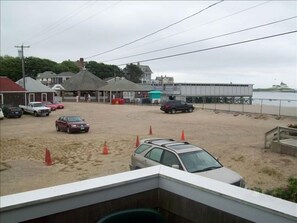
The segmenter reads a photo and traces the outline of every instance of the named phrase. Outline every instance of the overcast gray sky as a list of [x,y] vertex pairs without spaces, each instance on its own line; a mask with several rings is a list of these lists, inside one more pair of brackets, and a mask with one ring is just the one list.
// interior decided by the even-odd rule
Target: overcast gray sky
[[[58,62],[69,60],[75,61],[82,57],[87,61],[93,60],[116,65],[124,64],[210,48],[243,41],[265,37],[297,30],[297,22],[296,18],[250,30],[215,38],[213,37],[297,16],[297,1],[225,1],[218,3],[220,1],[1,1],[1,55],[18,56],[16,45],[27,44],[31,47],[25,50],[25,56],[31,56],[49,59]],[[293,33],[237,45],[157,60],[142,62],[140,64],[149,65],[153,72],[153,77],[165,75],[174,77],[175,82],[198,83],[227,83],[254,84],[254,88],[269,87],[282,81],[297,90],[297,34]],[[211,39],[165,50],[148,53],[152,51],[200,40]],[[206,8],[216,3],[213,7]]]

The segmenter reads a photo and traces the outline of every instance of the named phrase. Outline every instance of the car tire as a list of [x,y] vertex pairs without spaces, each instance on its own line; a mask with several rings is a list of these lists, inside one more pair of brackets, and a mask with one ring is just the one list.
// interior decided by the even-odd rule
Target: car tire
[[193,112],[193,110],[194,109],[190,108],[188,110],[189,113]]
[[60,130],[59,126],[57,124],[56,126],[56,131],[59,132]]
[[38,116],[37,112],[34,112],[34,116],[37,117]]
[[68,126],[66,130],[69,135],[71,132],[69,127]]
[[47,113],[46,116],[49,116],[49,113]]
[[176,114],[176,109],[172,109],[171,112],[172,114]]

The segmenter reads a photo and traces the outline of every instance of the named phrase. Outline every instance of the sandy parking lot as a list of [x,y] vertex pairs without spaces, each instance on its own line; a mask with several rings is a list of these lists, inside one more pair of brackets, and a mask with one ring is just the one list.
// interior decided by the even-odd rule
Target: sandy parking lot
[[[186,141],[201,146],[220,159],[223,164],[240,173],[245,179],[249,187],[258,187],[265,189],[285,185],[288,177],[293,176],[297,177],[297,158],[285,155],[276,154],[264,149],[264,133],[277,126],[287,126],[287,124],[296,122],[296,118],[284,117],[278,119],[274,116],[267,115],[226,113],[199,109],[191,113],[183,113],[172,115],[161,112],[158,106],[115,105],[92,103],[69,103],[65,103],[65,109],[52,112],[49,117],[37,117],[26,115],[19,119],[5,119],[0,121],[1,133],[1,195],[5,195],[102,176],[129,170],[130,156],[134,149],[137,135],[140,139],[152,137],[162,137],[180,139],[182,130],[184,130]],[[56,132],[54,122],[62,114],[69,115],[81,115],[91,126],[90,133],[71,134]],[[44,162],[46,147],[50,152],[55,165],[46,166]],[[102,155],[103,145],[106,140],[109,150],[109,155]],[[150,125],[152,129],[153,135],[149,135]]]

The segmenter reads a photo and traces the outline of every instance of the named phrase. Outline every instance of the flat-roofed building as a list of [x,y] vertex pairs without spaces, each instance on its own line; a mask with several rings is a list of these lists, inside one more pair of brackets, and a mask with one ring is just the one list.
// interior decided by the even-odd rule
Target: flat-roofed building
[[163,91],[163,100],[176,99],[186,100],[187,102],[196,103],[246,103],[250,104],[252,100],[253,90],[253,84],[231,84],[217,83],[174,83],[172,84],[154,84],[154,89],[157,90]]

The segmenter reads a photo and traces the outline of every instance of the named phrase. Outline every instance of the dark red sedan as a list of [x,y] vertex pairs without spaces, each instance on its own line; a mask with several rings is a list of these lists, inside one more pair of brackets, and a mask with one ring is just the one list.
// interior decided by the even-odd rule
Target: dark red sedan
[[67,133],[80,132],[88,132],[90,128],[90,125],[85,122],[80,116],[63,116],[59,117],[55,122],[56,130],[59,131],[66,131]]

